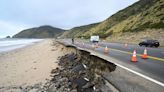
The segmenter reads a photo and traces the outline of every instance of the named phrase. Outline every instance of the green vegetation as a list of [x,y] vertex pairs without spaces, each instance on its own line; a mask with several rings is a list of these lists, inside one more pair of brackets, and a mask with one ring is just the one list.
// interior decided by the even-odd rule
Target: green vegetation
[[116,34],[124,32],[131,32],[142,31],[149,28],[154,28],[158,29],[160,28],[164,28],[164,11],[164,0],[139,0],[141,1],[137,2],[130,6],[126,8],[111,16],[111,17],[104,21],[100,24],[94,28],[85,33],[87,34],[91,32],[94,34],[98,34],[99,33],[105,35],[104,37],[112,35],[110,34],[112,29],[113,32],[111,33]]
[[128,32],[133,33],[137,32],[144,31],[147,29],[163,29],[164,27],[164,0],[140,0],[132,5],[118,12],[110,17],[104,21],[91,27],[89,26],[91,25],[86,25],[84,29],[83,30],[83,26],[81,27],[74,28],[64,33],[67,34],[65,37],[74,37],[72,36],[79,37],[84,36],[85,38],[89,38],[91,34],[94,35],[98,35],[102,38],[107,38],[115,36],[116,34],[120,34],[119,36],[122,34]]
[[94,23],[96,24],[91,24],[78,27],[76,27],[64,32],[61,36],[62,37],[66,38],[64,37],[69,38],[76,37],[77,38],[81,38],[82,37],[87,38],[86,34],[85,36],[84,33],[88,31],[92,28],[98,25],[100,23]]

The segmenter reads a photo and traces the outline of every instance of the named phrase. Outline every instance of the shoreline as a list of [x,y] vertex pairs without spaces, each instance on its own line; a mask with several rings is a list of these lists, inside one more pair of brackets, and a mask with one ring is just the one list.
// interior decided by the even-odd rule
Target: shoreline
[[42,41],[30,43],[30,44],[20,47],[10,50],[0,52],[0,55],[3,54],[14,52],[19,51],[23,49],[28,48],[31,46],[35,45],[44,41],[43,39]]
[[[24,44],[20,43],[19,44],[9,45],[9,46],[1,46],[5,48],[0,48],[0,55],[1,53],[10,52],[17,50],[17,49],[25,48],[31,45],[34,45],[34,44],[44,41],[45,39],[36,39],[35,40],[33,39],[33,41],[28,43],[24,43]],[[27,39],[17,39],[17,40],[13,39],[13,40],[15,40],[15,42],[17,42],[17,40],[20,41],[20,40],[27,40]],[[11,41],[11,39],[7,41]],[[28,40],[31,40],[31,39],[28,39]],[[3,49],[2,51],[1,49]],[[3,43],[2,43],[3,44]],[[5,49],[5,50],[4,49]]]
[[58,66],[57,62],[59,57],[63,55],[65,55],[64,54],[63,50],[61,53],[60,49],[62,48],[61,46],[55,47],[57,46],[53,46],[53,40],[51,39],[45,39],[45,40],[31,44],[21,48],[16,49],[11,51],[3,52],[0,53],[0,79],[1,77],[0,84],[0,91],[9,90],[9,88],[16,87],[14,86],[20,87],[24,86],[29,86],[37,84],[42,84],[46,83],[46,81],[51,79],[51,70],[57,68]]

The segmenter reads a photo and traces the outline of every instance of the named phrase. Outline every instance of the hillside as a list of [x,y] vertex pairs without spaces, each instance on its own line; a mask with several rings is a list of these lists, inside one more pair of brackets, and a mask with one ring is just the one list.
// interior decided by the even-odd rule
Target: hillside
[[91,33],[94,34],[98,34],[103,38],[109,37],[110,35],[127,32],[135,32],[142,31],[149,28],[153,29],[157,29],[164,28],[164,0],[140,0],[132,5],[118,12],[107,19],[101,23],[97,26],[93,28],[84,34],[87,36]]
[[51,26],[39,26],[41,27],[32,28],[24,30],[13,36],[13,38],[51,38],[56,37],[62,34],[62,32],[66,31],[65,30],[57,28],[55,28]]
[[64,34],[68,34],[65,36],[68,37],[69,35],[77,37],[79,37],[80,34],[86,38],[89,38],[91,34],[94,35],[98,35],[102,38],[107,40],[107,41],[127,43],[135,43],[135,44],[144,39],[157,39],[162,43],[160,44],[164,46],[164,39],[163,41],[164,33],[164,0],[139,0],[139,1],[124,9],[119,11],[111,16],[105,20],[91,27],[83,29],[83,27],[78,27],[82,29],[79,30],[78,28],[74,28],[64,33]]
[[88,31],[92,28],[98,25],[100,23],[96,23],[92,24],[82,26],[76,27],[75,27],[69,30],[64,32],[61,36],[62,37],[67,37],[68,38],[75,37],[79,38],[84,36],[84,33]]

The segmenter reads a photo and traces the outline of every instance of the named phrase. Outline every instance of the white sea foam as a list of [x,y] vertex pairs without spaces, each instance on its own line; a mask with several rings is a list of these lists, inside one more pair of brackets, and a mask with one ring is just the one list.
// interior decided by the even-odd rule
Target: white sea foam
[[44,39],[0,39],[0,52],[3,52],[12,50],[26,46],[32,44],[36,42],[42,41]]

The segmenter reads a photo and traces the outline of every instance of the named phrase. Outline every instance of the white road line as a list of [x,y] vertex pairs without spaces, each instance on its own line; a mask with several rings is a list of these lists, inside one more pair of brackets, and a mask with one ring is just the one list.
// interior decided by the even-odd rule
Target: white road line
[[133,73],[146,79],[159,85],[164,87],[164,83],[158,81],[154,79],[140,73],[130,69],[126,67],[116,63],[115,64],[120,67]]

